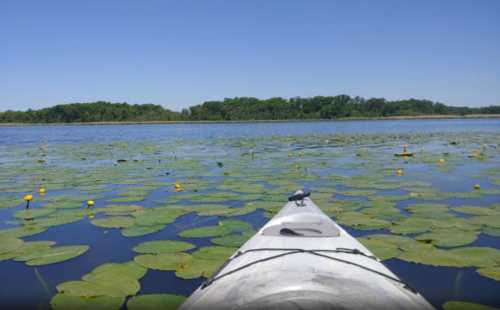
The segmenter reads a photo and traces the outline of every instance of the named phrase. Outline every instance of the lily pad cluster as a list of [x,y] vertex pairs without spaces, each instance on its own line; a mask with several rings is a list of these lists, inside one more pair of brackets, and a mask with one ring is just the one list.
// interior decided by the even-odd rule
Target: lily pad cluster
[[[312,189],[312,198],[321,209],[343,226],[373,234],[359,239],[381,259],[398,259],[413,263],[449,267],[472,267],[482,276],[499,281],[498,249],[474,245],[483,235],[500,238],[500,147],[497,133],[462,133],[338,134],[311,134],[300,136],[273,136],[253,138],[216,138],[208,140],[168,139],[99,141],[94,143],[22,145],[0,147],[0,214],[4,220],[0,230],[0,260],[17,259],[35,265],[60,261],[83,254],[90,245],[60,246],[51,241],[26,241],[28,237],[44,232],[50,237],[52,227],[64,225],[68,232],[84,222],[103,232],[115,229],[124,237],[144,241],[133,248],[137,254],[133,262],[100,266],[75,283],[61,284],[51,303],[54,308],[140,308],[178,305],[184,297],[166,294],[137,295],[139,280],[147,268],[171,272],[184,279],[207,277],[255,233],[253,219],[275,215],[294,191],[303,188]],[[179,232],[174,240],[157,240],[165,228]],[[394,157],[406,143],[413,157]],[[25,209],[22,196],[33,193],[34,199],[29,209]],[[116,274],[123,274],[123,284],[114,285]],[[198,240],[214,245],[196,248]],[[86,200],[95,200],[95,207],[87,207]],[[182,219],[190,216],[196,218],[187,224]],[[205,221],[218,221],[216,225],[206,226]],[[42,186],[48,192],[43,195],[37,192]]]
[[102,265],[97,267],[89,273],[83,276],[81,280],[65,282],[57,285],[58,294],[52,298],[51,304],[54,309],[82,308],[87,309],[99,308],[106,309],[119,309],[124,302],[126,297],[136,295],[140,289],[140,285],[139,281],[145,274],[147,269],[133,262],[130,262],[118,264],[112,263]]
[[89,246],[85,245],[59,246],[55,246],[55,242],[51,241],[30,241],[26,242],[21,239],[9,237],[0,237],[0,261],[12,259],[16,261],[24,262],[29,266],[37,266],[58,263],[72,259],[83,254],[88,251]]

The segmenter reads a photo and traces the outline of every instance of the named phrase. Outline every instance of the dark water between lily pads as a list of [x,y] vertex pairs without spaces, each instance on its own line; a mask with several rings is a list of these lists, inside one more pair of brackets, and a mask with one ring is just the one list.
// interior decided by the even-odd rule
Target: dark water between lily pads
[[[56,286],[64,282],[78,280],[101,264],[130,262],[138,255],[132,248],[143,242],[153,240],[182,240],[196,245],[189,253],[213,245],[213,236],[184,238],[178,233],[192,228],[219,225],[221,220],[234,219],[248,223],[257,231],[285,203],[287,195],[299,188],[310,188],[317,204],[357,238],[390,233],[418,240],[424,233],[443,232],[443,229],[474,236],[462,244],[440,238],[425,240],[437,250],[448,251],[469,247],[500,248],[500,216],[500,120],[391,120],[384,121],[303,122],[277,123],[61,126],[0,127],[0,242],[8,230],[36,226],[41,232],[14,234],[25,242],[47,240],[56,242],[56,246],[89,245],[89,250],[81,255],[58,263],[36,266],[14,259],[2,259],[3,250],[0,244],[0,304],[21,304],[30,308],[50,308],[50,299],[58,293]],[[384,262],[393,272],[421,293],[438,309],[450,299],[500,307],[500,279],[477,272],[482,267],[500,271],[500,254],[486,263],[457,268],[448,262],[440,263],[409,255],[388,257]],[[95,220],[118,216],[138,220],[137,212],[106,213],[106,206],[117,205],[137,205],[145,210],[181,207],[184,211],[171,222],[153,232],[138,236],[124,236],[125,228],[104,227]],[[170,271],[149,269],[140,282],[139,294],[167,293],[187,296],[203,281],[203,277],[184,279]],[[24,208],[22,196],[31,192],[34,196],[32,209],[55,209],[52,213],[30,220],[19,215]],[[429,225],[404,234],[397,230],[406,219],[424,220]],[[421,205],[434,205],[441,211],[422,214],[414,209]],[[401,150],[404,143],[415,157],[400,158],[393,155]],[[95,201],[94,211],[85,210],[84,202],[89,198]],[[174,183],[181,183],[183,192],[174,191]],[[42,196],[37,193],[39,187],[47,188],[47,193]],[[478,208],[461,213],[463,205]],[[65,223],[60,219],[65,215],[75,219]],[[67,206],[64,197],[74,202]],[[396,169],[402,169],[402,175],[396,175]],[[453,228],[444,224],[457,222]]]

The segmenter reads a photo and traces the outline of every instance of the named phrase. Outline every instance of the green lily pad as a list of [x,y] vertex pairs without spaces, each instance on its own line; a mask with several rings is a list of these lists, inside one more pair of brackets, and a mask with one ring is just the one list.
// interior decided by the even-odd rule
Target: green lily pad
[[124,276],[138,280],[142,278],[146,273],[147,269],[139,265],[133,261],[131,261],[124,263],[109,263],[101,265],[97,267],[90,273],[84,276],[82,280],[93,282],[102,282],[94,279],[104,278],[102,277],[110,278]]
[[198,215],[203,216],[223,216],[228,217],[245,215],[251,213],[257,209],[254,206],[250,205],[246,205],[246,206],[238,208],[230,207],[226,207],[226,206],[219,208],[211,210],[200,211],[196,211]]
[[224,261],[232,255],[234,254],[234,252],[238,249],[228,247],[214,246],[207,246],[209,247],[204,247],[192,253],[192,256],[197,259],[214,260],[220,260]]
[[370,238],[370,236],[363,238],[358,238],[358,240],[372,252],[381,260],[385,260],[397,257],[401,252],[397,244],[374,238]]
[[500,237],[500,228],[487,227],[487,226],[482,228],[482,232],[486,234],[491,236]]
[[10,252],[16,250],[21,247],[23,246],[24,242],[22,239],[14,238],[0,238],[0,254],[2,254]]
[[143,196],[126,196],[122,197],[118,197],[110,199],[107,200],[110,202],[114,202],[118,203],[127,202],[140,202],[145,200],[145,197]]
[[67,281],[56,286],[59,293],[72,296],[91,297],[102,296],[119,297],[123,297],[136,294],[140,289],[140,284],[138,280],[143,277],[147,269],[131,261],[126,263],[118,264],[112,263],[99,266],[90,273],[83,276],[82,281]]
[[158,224],[160,225],[144,226],[135,225],[121,230],[121,234],[126,237],[135,237],[142,236],[153,233],[163,230],[166,226],[167,225]]
[[494,248],[486,247],[464,247],[447,251],[461,259],[462,262],[468,266],[483,267],[488,267],[498,265],[500,265],[500,250]]
[[249,231],[253,230],[252,226],[248,223],[243,221],[231,219],[229,220],[223,220],[219,222],[219,226],[225,227],[227,229],[234,233]]
[[99,219],[95,219],[90,222],[95,225],[100,227],[109,228],[125,228],[133,226],[135,222],[134,218],[125,216],[112,216],[114,217],[110,217]]
[[85,253],[89,248],[88,246],[84,245],[75,245],[73,246],[61,246],[53,247],[43,250],[15,257],[15,260],[25,261],[27,265],[32,266],[36,266],[57,263],[68,260],[81,255]]
[[249,240],[249,238],[256,232],[252,231],[248,231],[241,235],[228,235],[216,238],[211,239],[211,242],[217,245],[223,246],[226,247],[239,247]]
[[493,307],[475,303],[460,301],[449,301],[444,304],[443,305],[443,309],[446,310],[497,310],[499,309]]
[[385,220],[380,219],[372,217],[368,215],[358,212],[353,212],[345,212],[341,213],[337,216],[337,220],[339,224],[346,225],[358,229],[366,230],[387,228],[392,224]]
[[466,267],[467,265],[460,258],[455,256],[448,251],[436,249],[430,247],[424,250],[419,249],[404,251],[398,258],[405,261],[427,265],[437,266],[458,267]]
[[467,247],[463,248],[459,248],[451,250],[441,250],[433,248],[427,248],[426,250],[420,249],[411,249],[402,253],[398,258],[408,261],[427,265],[455,267],[485,267],[494,266],[500,263],[500,251],[496,249],[484,247]]
[[216,226],[212,226],[202,227],[185,230],[179,233],[179,236],[186,238],[213,237],[223,236],[231,233],[230,229],[225,227],[225,226],[218,225]]
[[409,206],[405,208],[415,216],[419,217],[435,219],[442,219],[453,218],[454,216],[449,213],[449,208],[447,205],[439,204],[414,204]]
[[141,211],[135,212],[132,214],[135,218],[136,223],[141,226],[150,226],[164,224],[169,224],[175,221],[176,218],[182,215],[187,213],[185,210],[181,209],[157,208],[152,209],[145,209]]
[[52,309],[57,310],[73,309],[74,310],[119,310],[121,307],[125,299],[124,297],[112,297],[106,296],[88,297],[72,296],[64,294],[56,294],[51,300],[50,302]]
[[52,241],[31,241],[29,242],[24,242],[22,246],[13,251],[7,252],[0,254],[0,261],[10,259],[15,259],[18,257],[22,257],[29,254],[33,253],[37,253],[48,249],[56,243]]
[[396,222],[390,229],[391,232],[395,234],[408,234],[421,233],[426,232],[431,230],[434,224],[433,220],[422,218],[415,217],[411,217],[405,219],[401,221]]
[[475,216],[469,219],[470,222],[476,224],[480,225],[484,225],[493,228],[500,228],[500,214],[496,215],[484,216]]
[[112,205],[108,205],[104,208],[102,208],[105,214],[112,216],[121,215],[128,215],[134,212],[139,211],[145,209],[141,206],[133,205],[121,205],[116,204]]
[[153,310],[158,309],[173,310],[177,309],[185,301],[186,297],[178,295],[166,294],[147,294],[143,295],[139,295],[135,296],[128,301],[127,306],[127,310]]
[[[101,296],[118,297],[124,297],[128,295],[128,292],[123,292],[119,287],[102,285],[97,283],[82,281],[69,281],[57,285],[58,292],[65,295],[74,296],[86,297],[88,298]],[[115,282],[119,281],[121,279],[115,279]]]
[[185,251],[191,249],[195,247],[193,244],[181,241],[165,240],[158,240],[154,241],[143,242],[132,249],[137,253],[147,254],[173,253]]
[[479,268],[477,271],[480,275],[493,279],[497,281],[500,281],[500,266],[495,266],[493,267],[487,267]]
[[448,229],[436,229],[431,232],[419,235],[416,238],[417,240],[427,242],[432,242],[432,244],[442,247],[454,247],[466,245],[471,243],[475,241],[479,235],[479,231],[465,231],[457,228],[453,229],[446,228]]
[[14,214],[14,217],[21,219],[32,219],[46,216],[52,213],[56,212],[56,210],[55,209],[47,208],[41,209],[29,208],[31,209],[26,209],[18,211]]
[[459,207],[453,207],[452,210],[462,213],[474,215],[480,215],[489,216],[496,215],[500,214],[497,210],[492,209],[483,207],[475,206],[461,206]]
[[213,275],[213,274],[224,262],[224,260],[193,259],[193,258],[184,263],[177,265],[175,272],[176,276],[183,279],[195,279],[201,277],[207,278]]
[[149,254],[136,256],[134,259],[135,262],[147,268],[158,270],[175,270],[180,265],[190,260],[192,255],[180,252],[176,253]]

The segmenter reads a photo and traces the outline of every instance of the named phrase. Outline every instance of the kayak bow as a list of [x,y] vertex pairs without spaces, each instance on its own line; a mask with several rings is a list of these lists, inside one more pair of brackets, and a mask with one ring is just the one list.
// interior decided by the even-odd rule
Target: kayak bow
[[208,279],[182,304],[181,309],[382,309],[434,309],[431,305],[418,293],[407,285],[383,265],[370,251],[327,216],[303,192],[298,191],[282,209],[232,256],[212,277]]

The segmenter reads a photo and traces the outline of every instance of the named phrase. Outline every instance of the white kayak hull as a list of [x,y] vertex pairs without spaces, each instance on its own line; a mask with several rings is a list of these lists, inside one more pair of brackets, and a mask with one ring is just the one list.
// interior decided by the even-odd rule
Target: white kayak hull
[[[309,198],[305,198],[300,206],[295,202],[290,202],[250,239],[242,246],[213,278],[199,288],[182,304],[181,309],[385,309],[434,309],[421,295],[405,286],[397,277],[373,256],[371,252],[321,211]],[[356,249],[367,256],[341,250],[336,253],[336,249]],[[306,252],[312,249],[316,252]]]

